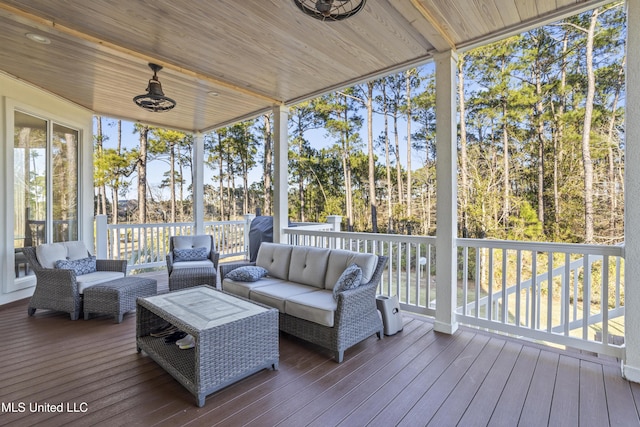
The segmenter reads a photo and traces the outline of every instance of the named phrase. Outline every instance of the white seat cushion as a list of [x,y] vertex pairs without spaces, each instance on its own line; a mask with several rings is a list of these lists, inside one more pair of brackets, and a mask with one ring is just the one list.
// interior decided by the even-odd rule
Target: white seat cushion
[[197,268],[206,267],[213,268],[214,266],[213,262],[211,260],[207,259],[208,260],[190,261],[181,261],[173,263],[173,269],[190,268]]
[[333,297],[332,291],[328,290],[317,290],[317,291],[295,295],[288,298],[285,303],[285,313],[292,316],[310,321],[328,327],[334,327],[334,322],[335,312],[337,308],[337,303]]
[[222,282],[222,289],[227,292],[249,299],[250,297],[250,292],[254,289],[264,286],[276,284],[284,282],[282,279],[278,279],[269,277],[265,277],[253,282],[246,282],[236,281],[226,278]]
[[316,292],[318,289],[313,287],[290,282],[283,282],[255,288],[251,290],[250,295],[251,300],[262,303],[271,307],[277,308],[281,312],[285,313],[285,301],[292,296],[304,293]]
[[79,293],[83,294],[84,290],[89,287],[95,285],[124,277],[126,275],[122,272],[106,271],[98,271],[82,275],[76,276],[76,280],[78,284]]

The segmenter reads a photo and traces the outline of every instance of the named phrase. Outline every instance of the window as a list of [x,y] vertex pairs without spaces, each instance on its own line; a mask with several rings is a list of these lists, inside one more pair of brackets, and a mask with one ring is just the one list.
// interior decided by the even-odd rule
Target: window
[[16,277],[22,277],[30,273],[20,249],[27,246],[36,246],[43,243],[78,240],[78,151],[79,131],[54,122],[19,111],[14,112],[14,143],[13,148],[14,170],[14,229],[15,271]]

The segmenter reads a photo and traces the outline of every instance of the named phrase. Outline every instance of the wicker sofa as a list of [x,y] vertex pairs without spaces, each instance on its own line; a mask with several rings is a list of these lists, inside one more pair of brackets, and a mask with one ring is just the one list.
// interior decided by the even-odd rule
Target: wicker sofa
[[[338,363],[342,362],[345,350],[374,334],[382,338],[383,326],[376,307],[376,289],[387,261],[387,257],[341,250],[267,243],[262,243],[255,263],[240,262],[220,264],[222,290],[279,309],[279,330],[328,349],[334,353],[334,358]],[[353,289],[345,290],[334,295],[333,288],[345,269],[354,262],[362,271],[361,284]],[[231,271],[245,265],[254,265],[267,269],[267,276],[252,282],[233,280],[226,277]]]

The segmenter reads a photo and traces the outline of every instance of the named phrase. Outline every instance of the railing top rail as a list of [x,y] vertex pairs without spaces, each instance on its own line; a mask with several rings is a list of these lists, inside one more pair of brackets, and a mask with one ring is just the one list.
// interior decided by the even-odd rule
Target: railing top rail
[[283,228],[284,234],[306,235],[310,236],[346,238],[356,240],[380,241],[387,242],[396,242],[400,240],[413,243],[420,243],[435,244],[436,237],[432,236],[416,236],[376,233],[352,232],[343,232],[314,230],[298,227]]
[[483,239],[458,238],[456,241],[457,246],[464,247],[487,248],[492,248],[518,250],[546,252],[557,252],[587,254],[615,256],[624,257],[624,245],[618,245],[614,246],[608,245],[581,244],[567,243],[542,242]]

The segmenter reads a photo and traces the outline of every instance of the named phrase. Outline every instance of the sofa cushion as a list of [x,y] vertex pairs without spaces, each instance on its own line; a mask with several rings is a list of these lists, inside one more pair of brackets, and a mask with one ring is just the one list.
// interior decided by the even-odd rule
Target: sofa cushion
[[243,266],[235,269],[228,273],[228,274],[224,277],[234,281],[247,282],[254,282],[266,276],[267,270],[261,267],[257,266]]
[[333,288],[333,295],[336,302],[338,298],[338,293],[346,290],[353,289],[359,286],[362,282],[362,270],[357,264],[353,263],[345,269],[337,281]]
[[361,283],[368,283],[372,278],[378,259],[377,255],[363,253],[359,253],[343,250],[332,250],[329,256],[327,271],[325,279],[325,288],[332,290],[341,275],[348,266],[354,263],[358,265],[362,271],[362,279]]
[[250,292],[254,289],[260,287],[285,282],[281,279],[278,279],[269,277],[265,277],[255,282],[247,282],[235,281],[228,279],[226,276],[222,282],[222,289],[225,291],[241,297],[249,299],[250,297]]
[[197,268],[206,267],[213,268],[214,266],[213,262],[209,259],[198,261],[184,261],[174,262],[172,266],[173,269],[188,268]]
[[94,256],[84,258],[75,260],[57,260],[54,265],[58,269],[62,269],[73,270],[77,276],[86,274],[91,273],[96,271],[96,257]]
[[285,301],[292,296],[317,291],[317,288],[292,282],[281,281],[281,283],[277,283],[252,289],[250,293],[250,299],[278,309],[280,312],[285,313]]
[[172,236],[173,249],[187,249],[202,248],[206,248],[207,252],[211,252],[211,245],[212,239],[210,235],[197,235],[193,236]]
[[289,268],[288,279],[290,281],[313,286],[321,289],[324,288],[324,280],[329,256],[330,250],[321,248],[300,246],[293,246],[291,254],[291,259]]
[[181,262],[200,261],[208,259],[210,252],[211,251],[204,247],[200,247],[196,248],[177,248],[173,250],[174,259],[172,260],[175,262]]
[[122,278],[126,275],[122,272],[106,271],[97,271],[91,273],[85,274],[77,277],[78,288],[80,294],[83,294],[84,290],[89,287],[98,284]]
[[288,274],[291,257],[292,246],[272,243],[267,242],[263,242],[259,248],[256,260],[256,265],[264,268],[268,271],[268,275],[275,278],[286,280],[288,280]]
[[337,304],[333,297],[332,291],[328,290],[315,290],[315,291],[292,296],[288,298],[285,304],[285,313],[292,316],[303,319],[325,326],[330,327],[334,327],[334,320],[335,312],[337,308]]

